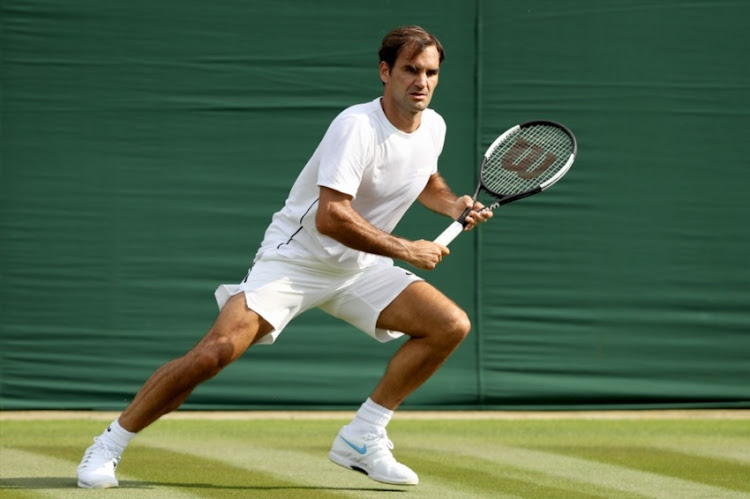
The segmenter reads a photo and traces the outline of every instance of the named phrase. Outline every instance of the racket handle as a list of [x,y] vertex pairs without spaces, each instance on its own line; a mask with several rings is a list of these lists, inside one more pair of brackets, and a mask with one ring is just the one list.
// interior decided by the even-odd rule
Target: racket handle
[[457,221],[453,221],[433,242],[446,246],[458,236],[464,229],[464,225]]

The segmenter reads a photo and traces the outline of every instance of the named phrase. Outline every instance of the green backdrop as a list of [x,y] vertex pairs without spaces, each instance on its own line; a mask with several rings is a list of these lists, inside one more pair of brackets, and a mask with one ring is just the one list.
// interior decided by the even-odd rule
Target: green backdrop
[[[420,273],[470,312],[474,332],[437,375],[408,400],[404,408],[553,408],[750,407],[750,204],[744,191],[750,184],[750,163],[742,152],[750,134],[750,76],[747,2],[515,1],[434,2],[428,5],[389,1],[182,1],[1,0],[0,13],[0,409],[122,409],[148,375],[162,363],[187,351],[205,332],[215,318],[214,288],[243,278],[267,224],[332,119],[341,109],[381,94],[376,55],[382,36],[393,26],[417,23],[438,35],[448,51],[433,107],[445,117],[449,130],[440,169],[456,191],[471,192],[478,158],[496,134],[521,121],[543,118],[561,121],[576,132],[580,155],[569,176],[545,194],[499,209],[493,222],[451,244],[452,255],[434,272]],[[296,320],[272,347],[258,347],[195,391],[185,409],[354,408],[368,395],[400,341],[381,346],[349,326],[314,310]],[[432,239],[447,221],[416,205],[396,230],[403,236]]]

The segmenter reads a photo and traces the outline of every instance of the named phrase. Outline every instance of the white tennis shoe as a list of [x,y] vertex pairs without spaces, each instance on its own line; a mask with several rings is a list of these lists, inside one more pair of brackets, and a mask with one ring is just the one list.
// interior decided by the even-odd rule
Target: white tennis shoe
[[114,455],[105,444],[96,437],[93,445],[86,449],[82,460],[77,469],[78,486],[82,488],[105,488],[118,487],[119,483],[115,476],[115,469],[119,462],[120,458]]
[[391,452],[394,446],[387,436],[385,429],[380,433],[369,433],[365,435],[350,438],[342,428],[335,439],[329,454],[329,459],[335,463],[346,468],[363,473],[371,479],[380,482],[399,485],[418,485],[418,477],[416,473],[406,466],[396,461]]

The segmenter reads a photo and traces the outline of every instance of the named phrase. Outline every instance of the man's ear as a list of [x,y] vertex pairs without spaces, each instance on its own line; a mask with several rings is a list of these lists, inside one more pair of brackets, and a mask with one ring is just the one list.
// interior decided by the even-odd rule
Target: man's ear
[[386,62],[385,61],[381,61],[379,65],[379,68],[380,78],[384,85],[388,81],[390,73],[390,68]]

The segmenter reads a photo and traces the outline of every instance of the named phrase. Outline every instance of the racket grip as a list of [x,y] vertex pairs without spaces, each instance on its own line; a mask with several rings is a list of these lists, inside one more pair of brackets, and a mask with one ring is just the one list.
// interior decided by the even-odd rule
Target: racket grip
[[464,225],[457,221],[453,221],[433,242],[446,246],[458,236],[464,229]]

